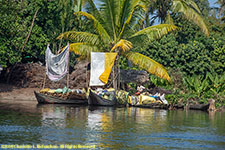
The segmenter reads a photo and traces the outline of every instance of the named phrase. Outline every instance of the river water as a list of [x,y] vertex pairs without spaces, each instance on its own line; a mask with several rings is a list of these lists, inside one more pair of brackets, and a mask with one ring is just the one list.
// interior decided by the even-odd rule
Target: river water
[[197,150],[202,149],[225,150],[225,114],[218,112],[212,114],[210,113],[199,111],[190,111],[174,110],[172,111],[132,107],[124,108],[102,107],[75,106],[73,105],[38,105],[34,102],[4,103],[0,102],[0,149],[19,149],[24,145],[30,146],[29,149],[46,149],[53,148],[58,149],[83,148],[81,147],[100,149],[195,149]]

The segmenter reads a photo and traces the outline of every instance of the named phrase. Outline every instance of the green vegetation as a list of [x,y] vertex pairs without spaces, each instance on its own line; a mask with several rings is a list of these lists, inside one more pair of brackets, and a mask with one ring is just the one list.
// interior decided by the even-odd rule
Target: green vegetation
[[[44,55],[46,47],[48,43],[55,52],[62,47],[69,41],[70,43],[74,42],[71,47],[77,55],[72,54],[74,59],[79,55],[86,59],[91,51],[117,51],[121,55],[119,62],[122,69],[128,69],[128,60],[143,69],[157,76],[150,75],[151,81],[157,86],[172,90],[173,94],[167,95],[167,99],[173,103],[181,102],[185,103],[192,100],[202,103],[207,103],[208,99],[212,98],[216,100],[217,106],[225,105],[225,91],[224,87],[225,83],[225,44],[224,2],[220,0],[217,1],[220,7],[212,9],[209,6],[209,2],[201,0],[195,3],[191,0],[155,0],[151,1],[145,0],[102,0],[97,2],[90,0],[56,0],[52,1],[46,0],[34,0],[12,1],[0,0],[0,63],[4,68],[15,65],[16,63],[40,62],[44,63]],[[152,24],[158,20],[163,24],[156,25]],[[169,80],[171,78],[172,84],[163,79]],[[133,68],[137,69],[134,65]]]
[[42,0],[34,0],[12,1],[0,0],[0,20],[1,18],[0,27],[0,64],[4,67],[10,66],[20,62],[24,63],[31,62],[35,62],[39,61],[44,62],[44,56],[47,44],[50,43],[54,50],[56,51],[60,42],[55,38],[64,30],[70,30],[73,28],[77,28],[77,30],[80,30],[78,22],[78,18],[74,17],[73,12],[74,4],[73,0],[64,0],[65,4],[63,6],[67,5],[68,7],[62,7],[63,0],[60,4],[58,0],[54,1]]
[[96,51],[117,52],[128,59],[134,64],[160,77],[165,79],[170,80],[169,76],[166,69],[160,64],[153,60],[137,52],[129,51],[135,46],[134,41],[137,41],[144,37],[148,42],[160,38],[169,32],[177,29],[177,27],[173,25],[166,24],[162,24],[149,27],[143,29],[137,28],[137,24],[144,18],[143,14],[146,9],[144,3],[140,0],[132,0],[130,1],[126,0],[122,1],[114,0],[102,0],[100,5],[96,6],[93,1],[89,1],[90,5],[88,10],[90,13],[80,11],[73,13],[78,16],[83,16],[92,21],[92,25],[96,32],[89,32],[69,31],[62,34],[58,37],[60,39],[65,38],[75,42],[70,45],[70,49],[83,58],[90,58],[90,51]]
[[209,99],[214,99],[216,102],[216,106],[225,106],[225,75],[219,75],[215,73],[212,74],[208,72],[205,76],[199,75],[187,76],[183,76],[181,72],[177,72],[173,74],[173,77],[177,79],[173,79],[174,83],[172,85],[165,82],[165,81],[158,78],[152,77],[150,78],[153,83],[160,86],[173,91],[173,93],[171,94],[166,95],[166,98],[172,103],[184,103],[184,104],[188,102],[196,103],[205,103],[207,104]]
[[182,18],[174,17],[174,24],[183,28],[174,34],[170,34],[163,37],[160,40],[154,41],[145,47],[143,47],[141,53],[152,58],[156,60],[170,70],[169,73],[172,76],[173,84],[169,84],[162,80],[151,76],[151,81],[157,86],[172,90],[173,94],[167,95],[167,99],[174,103],[187,103],[187,101],[192,101],[202,103],[207,103],[209,99],[216,99],[216,106],[225,106],[225,79],[224,81],[225,73],[225,36],[224,31],[225,27],[225,23],[212,17],[208,17],[208,23],[211,33],[208,38],[204,36],[198,27]]

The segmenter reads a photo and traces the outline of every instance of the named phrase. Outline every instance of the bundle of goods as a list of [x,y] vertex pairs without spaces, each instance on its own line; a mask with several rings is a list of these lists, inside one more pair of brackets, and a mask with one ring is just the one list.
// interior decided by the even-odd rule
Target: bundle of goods
[[161,94],[157,93],[154,95],[149,94],[151,93],[146,92],[133,95],[129,95],[129,94],[130,93],[123,90],[119,90],[121,91],[117,91],[116,94],[117,101],[119,104],[123,104],[138,105],[143,105],[155,103],[162,104],[168,104],[168,102],[165,98],[165,94],[159,95]]
[[106,89],[99,88],[93,92],[96,92],[94,93],[100,96],[105,99],[109,100],[113,100],[115,93],[115,89],[112,88]]
[[78,98],[76,99],[84,98],[85,100],[86,96],[86,92],[85,89],[79,90],[81,89],[70,89],[66,87],[62,88],[64,89],[51,89],[47,88],[40,90],[40,94],[41,93],[48,95],[54,96],[65,100],[70,99],[75,99]]

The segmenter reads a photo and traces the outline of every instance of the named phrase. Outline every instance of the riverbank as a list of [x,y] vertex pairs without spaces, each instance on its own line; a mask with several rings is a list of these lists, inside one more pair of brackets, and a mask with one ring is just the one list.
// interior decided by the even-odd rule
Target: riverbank
[[34,95],[34,90],[39,90],[39,88],[19,88],[15,86],[6,84],[0,83],[0,100],[15,100],[32,101],[36,101],[36,99]]
[[[0,83],[0,102],[5,103],[13,103],[15,102],[22,105],[24,103],[37,103],[34,93],[34,91],[38,91],[41,89],[39,88],[19,88],[15,86],[6,84]],[[204,106],[196,105],[197,106],[192,105],[186,106],[188,105],[178,105],[180,104],[173,105],[171,104],[166,107],[166,108],[170,110],[181,109],[185,110],[189,109],[198,110],[208,111],[209,108],[210,110],[210,106],[207,106],[207,109],[205,104]],[[146,105],[142,105],[144,106],[137,106],[140,107],[158,109],[165,109],[163,106],[162,108],[157,105],[157,108],[156,106]],[[218,108],[210,111],[220,111],[225,112],[225,108],[224,107],[220,107],[222,108]],[[203,108],[200,108],[201,107]]]
[[[184,78],[178,74],[172,74],[173,78],[173,84],[167,86],[167,87],[161,85],[165,85],[159,81],[159,83],[155,83],[156,80],[152,79],[150,80],[146,78],[146,74],[140,74],[144,72],[137,74],[138,78],[132,78],[132,82],[137,82],[132,86],[128,86],[128,81],[123,79],[131,79],[130,75],[134,75],[134,73],[124,73],[124,75],[121,75],[121,88],[131,93],[135,93],[135,85],[144,85],[144,83],[148,83],[150,85],[145,85],[149,92],[154,95],[155,93],[165,94],[167,99],[171,105],[170,109],[187,109],[185,108],[191,109],[193,104],[208,104],[210,100],[214,101],[214,105],[218,107],[213,110],[220,110],[225,111],[225,104],[224,99],[225,99],[222,88],[216,90],[223,92],[214,93],[216,85],[214,85],[214,80],[208,79],[203,81],[209,83],[204,89],[208,89],[209,90],[203,91],[198,91],[198,89],[203,89],[200,85],[204,85],[198,81],[195,86],[195,79],[190,78],[190,81],[194,82],[194,83],[190,85],[182,82]],[[6,69],[1,72],[0,77],[0,83],[5,83],[0,85],[0,99],[30,99],[35,100],[34,96],[33,91],[37,89],[38,90],[42,88],[45,82],[45,88],[53,88],[51,89],[64,88],[67,83],[66,77],[58,82],[53,82],[45,77],[45,67],[37,63],[30,63],[28,64],[17,64]],[[75,89],[81,89],[88,86],[90,76],[88,68],[88,62],[78,62],[71,70],[69,77],[69,82],[70,88]],[[224,85],[217,82],[218,85]],[[186,77],[185,80],[189,81]],[[195,89],[192,88],[194,85]],[[188,105],[192,105],[189,107]]]
[[3,110],[13,110],[17,112],[23,112],[32,113],[36,113],[37,111],[37,104],[38,104],[33,91],[35,90],[39,90],[39,88],[19,88],[15,86],[4,84],[0,83],[0,109]]

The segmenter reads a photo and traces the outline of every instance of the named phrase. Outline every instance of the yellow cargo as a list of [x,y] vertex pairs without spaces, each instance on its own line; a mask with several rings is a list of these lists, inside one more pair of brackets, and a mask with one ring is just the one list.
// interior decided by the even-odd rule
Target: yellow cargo
[[146,95],[142,95],[142,93],[139,97],[139,104],[143,104],[144,103],[145,104],[151,102],[151,103],[155,103],[156,101],[156,99],[152,97]]
[[40,92],[40,93],[44,93],[49,91],[51,89],[47,88],[43,88],[45,89],[41,89]]

